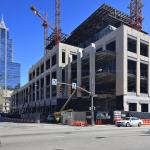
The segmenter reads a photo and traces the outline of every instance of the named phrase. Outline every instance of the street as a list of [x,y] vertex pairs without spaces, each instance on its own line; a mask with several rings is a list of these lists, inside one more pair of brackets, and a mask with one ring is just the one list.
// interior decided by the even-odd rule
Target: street
[[119,128],[114,126],[109,125],[105,126],[83,127],[75,127],[59,125],[39,124],[27,124],[7,123],[0,123],[0,150],[99,150],[97,149],[106,150],[131,150],[129,149],[136,150],[149,150],[150,144],[149,140],[150,136],[149,126],[135,127],[128,127],[130,128],[122,127]]

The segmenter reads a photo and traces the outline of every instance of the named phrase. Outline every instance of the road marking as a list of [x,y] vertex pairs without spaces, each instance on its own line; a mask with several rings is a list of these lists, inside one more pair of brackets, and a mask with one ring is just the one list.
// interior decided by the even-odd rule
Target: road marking
[[60,136],[62,135],[58,136],[60,135],[54,137],[58,138],[62,138],[66,136]]

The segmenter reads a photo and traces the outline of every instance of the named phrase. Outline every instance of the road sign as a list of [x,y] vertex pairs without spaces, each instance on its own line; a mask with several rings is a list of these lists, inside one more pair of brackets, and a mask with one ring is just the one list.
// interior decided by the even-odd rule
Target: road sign
[[76,89],[77,86],[76,83],[72,83],[72,89]]
[[52,79],[52,85],[57,85],[57,79]]
[[[96,108],[97,107],[93,106],[93,110],[96,110]],[[89,110],[92,110],[92,107],[89,107]]]

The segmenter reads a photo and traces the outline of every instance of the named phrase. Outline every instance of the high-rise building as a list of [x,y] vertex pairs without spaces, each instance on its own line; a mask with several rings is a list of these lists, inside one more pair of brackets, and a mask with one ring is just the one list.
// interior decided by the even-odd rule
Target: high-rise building
[[3,17],[2,18],[0,24],[0,86],[4,88],[2,89],[8,90],[12,90],[20,86],[20,65],[19,63],[15,63],[13,59],[13,48],[12,39],[9,38],[9,31],[5,24]]

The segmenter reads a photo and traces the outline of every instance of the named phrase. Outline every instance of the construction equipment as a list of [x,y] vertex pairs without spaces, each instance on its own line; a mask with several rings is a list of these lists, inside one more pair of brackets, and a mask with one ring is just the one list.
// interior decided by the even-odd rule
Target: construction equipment
[[55,25],[54,36],[55,44],[57,45],[61,40],[61,33],[60,20],[60,0],[55,0]]
[[129,9],[130,7],[130,26],[138,30],[139,31],[143,30],[142,29],[142,23],[143,19],[142,14],[142,6],[143,8],[142,0],[131,0],[130,5]]
[[30,8],[34,13],[36,15],[40,18],[43,22],[42,26],[44,27],[44,51],[45,55],[47,52],[46,48],[47,44],[48,32],[48,27],[50,27],[53,31],[54,29],[50,24],[49,26],[47,19],[48,15],[47,12],[45,17],[44,17],[40,14],[38,10],[33,6],[30,7]]
[[53,32],[53,36],[54,34],[53,39],[56,46],[61,40],[61,35],[60,20],[60,0],[55,0],[55,27],[50,24],[49,25],[47,18],[48,17],[47,13],[45,17],[44,17],[40,14],[38,10],[33,6],[30,7],[30,8],[34,13],[36,15],[40,18],[43,22],[42,26],[44,27],[44,50],[46,55],[47,51],[46,49],[47,45],[48,33],[48,28],[50,28]]

